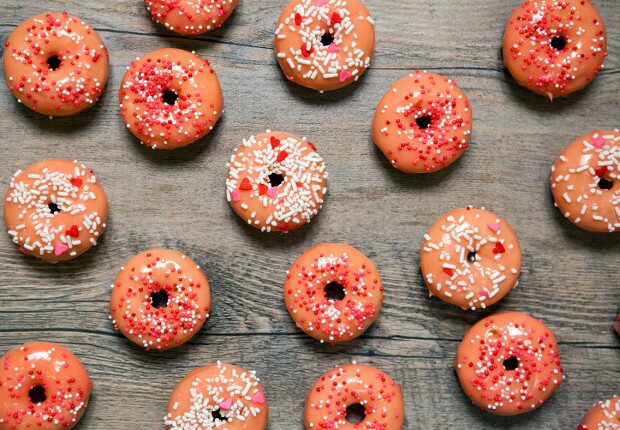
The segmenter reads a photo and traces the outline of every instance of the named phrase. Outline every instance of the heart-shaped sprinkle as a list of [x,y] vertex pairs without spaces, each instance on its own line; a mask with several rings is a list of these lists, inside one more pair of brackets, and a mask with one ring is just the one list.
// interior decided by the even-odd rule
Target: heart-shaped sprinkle
[[496,232],[500,229],[500,225],[497,223],[492,223],[488,224],[488,227],[495,232]]
[[265,194],[267,192],[268,188],[267,186],[263,184],[259,184],[258,187],[258,191],[261,196]]
[[232,404],[232,400],[233,399],[229,398],[224,401],[219,403],[219,406],[221,409],[228,410],[231,408]]
[[270,140],[271,148],[274,149],[280,146],[281,141],[275,137],[273,136],[271,136]]
[[27,255],[28,255],[28,252],[26,248],[22,247],[18,247],[18,251],[19,251]]
[[233,201],[235,201],[236,202],[241,200],[239,193],[237,190],[233,190],[231,193],[232,202]]
[[312,46],[308,50],[306,45],[305,43],[301,45],[301,50],[302,54],[304,57],[308,57],[312,54],[313,50],[314,50]]
[[321,7],[325,5],[328,1],[329,0],[316,0],[315,6],[316,5],[317,7]]
[[82,184],[83,182],[81,178],[80,178],[75,177],[70,179],[70,183],[76,187],[78,187],[79,188]]
[[344,82],[353,75],[352,74],[346,70],[342,70],[340,73],[339,78],[340,82]]
[[315,151],[318,149],[316,147],[313,143],[309,142],[308,143],[308,144],[314,152]]
[[68,229],[66,231],[66,235],[71,237],[76,238],[79,236],[79,230],[77,225],[73,225]]
[[57,256],[59,256],[69,249],[67,245],[61,242],[56,242],[54,248],[54,254]]
[[598,149],[602,148],[605,142],[605,139],[600,137],[596,138],[592,138],[591,142],[594,147]]
[[452,277],[454,275],[454,271],[452,269],[448,268],[443,268],[443,270],[448,276]]
[[267,190],[267,195],[271,198],[273,199],[277,197],[278,188],[276,187],[272,187]]
[[302,18],[300,14],[298,13],[296,13],[294,18],[295,24],[299,26],[302,22]]
[[599,177],[599,178],[603,178],[606,176],[608,169],[608,167],[606,166],[600,166],[602,167],[598,167],[595,171],[595,175]]
[[334,53],[339,51],[340,49],[340,47],[334,43],[332,43],[328,46],[327,51],[330,53]]
[[304,186],[304,183],[299,181],[297,181],[296,184],[297,187],[299,188]]
[[501,242],[496,242],[496,244],[494,248],[493,249],[493,253],[496,254],[501,254],[507,251]]
[[280,224],[282,225],[278,225],[278,229],[284,232],[288,232],[290,229],[290,227],[286,224]]
[[277,162],[281,162],[289,155],[288,152],[284,151],[281,151],[276,158]]
[[330,20],[331,25],[335,25],[341,23],[342,21],[342,19],[339,13],[338,12],[334,12],[331,17]]
[[254,403],[260,404],[264,404],[265,403],[265,399],[263,394],[261,392],[257,392],[252,398],[251,401]]
[[252,186],[248,178],[246,177],[244,177],[241,182],[240,186],[239,187],[240,190],[247,191],[252,189]]

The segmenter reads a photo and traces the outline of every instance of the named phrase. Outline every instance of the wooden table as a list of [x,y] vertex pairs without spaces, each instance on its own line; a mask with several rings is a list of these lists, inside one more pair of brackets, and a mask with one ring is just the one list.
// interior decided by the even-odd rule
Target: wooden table
[[[51,266],[19,254],[6,234],[0,241],[0,353],[34,340],[56,341],[71,348],[83,361],[95,382],[93,397],[79,429],[161,429],[170,392],[189,370],[220,359],[258,370],[270,402],[270,430],[302,429],[303,400],[313,381],[332,366],[355,360],[381,367],[402,385],[406,404],[406,429],[574,429],[590,404],[620,392],[620,341],[611,328],[620,300],[620,242],[617,235],[591,235],[570,225],[553,206],[548,184],[549,170],[560,148],[592,129],[620,126],[620,8],[617,0],[595,0],[609,31],[609,53],[603,73],[586,90],[552,103],[519,87],[502,67],[500,47],[505,21],[519,0],[365,0],[376,21],[377,43],[372,66],[359,83],[332,94],[319,94],[288,83],[277,66],[273,50],[273,30],[285,0],[243,0],[223,29],[195,38],[180,37],[151,22],[141,0],[59,1],[5,0],[0,21],[0,39],[2,43],[21,20],[41,12],[66,10],[93,24],[111,51],[111,74],[106,94],[91,110],[72,118],[50,120],[19,105],[5,87],[0,92],[0,180],[5,190],[13,172],[43,158],[74,157],[96,170],[109,197],[110,224],[99,245],[75,261]],[[567,380],[541,409],[518,417],[500,418],[474,408],[462,392],[451,365],[464,330],[484,315],[505,310],[521,311],[543,319],[557,336]],[[240,139],[270,127],[312,138],[330,169],[330,190],[323,210],[310,226],[288,235],[262,234],[237,219],[224,198],[225,163]],[[131,59],[164,46],[193,50],[211,60],[224,88],[225,112],[216,129],[199,143],[173,152],[156,152],[139,145],[120,119],[116,91]],[[470,204],[483,206],[507,218],[517,232],[525,255],[520,286],[487,312],[466,312],[429,297],[419,271],[419,251],[425,231],[443,211]],[[203,266],[212,286],[214,310],[204,329],[188,344],[165,353],[143,352],[114,331],[108,315],[109,287],[119,267],[134,254],[152,247],[181,249]],[[472,146],[454,166],[432,175],[408,175],[394,170],[373,144],[369,130],[377,101],[394,81],[417,67],[453,77],[473,104],[474,124]],[[285,308],[281,291],[286,269],[310,245],[327,241],[349,242],[368,255],[379,268],[386,288],[384,308],[377,322],[364,336],[346,345],[323,346],[296,329]]]

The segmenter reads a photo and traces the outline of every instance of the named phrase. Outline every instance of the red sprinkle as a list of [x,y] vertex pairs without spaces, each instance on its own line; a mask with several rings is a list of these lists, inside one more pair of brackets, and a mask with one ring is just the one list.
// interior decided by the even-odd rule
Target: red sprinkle
[[76,187],[81,187],[83,182],[81,178],[79,178],[75,177],[77,178],[72,178],[70,179],[70,183]]
[[279,153],[277,157],[277,162],[281,162],[286,159],[286,158],[289,154],[287,153],[289,152],[283,151]]
[[270,139],[270,141],[272,149],[274,149],[280,146],[281,141],[273,136]]
[[66,231],[66,235],[69,236],[76,238],[79,236],[79,232],[78,227],[77,225],[73,225],[67,230]]
[[252,189],[252,186],[248,178],[246,176],[241,182],[240,186],[239,187],[240,190],[248,191]]
[[498,254],[505,253],[506,251],[506,250],[502,243],[498,242],[496,242],[496,244],[494,248],[493,247],[493,252],[494,254]]

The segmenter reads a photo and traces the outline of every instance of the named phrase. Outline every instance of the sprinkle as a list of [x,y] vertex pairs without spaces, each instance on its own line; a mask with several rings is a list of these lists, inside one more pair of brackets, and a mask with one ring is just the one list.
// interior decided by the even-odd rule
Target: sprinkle
[[342,70],[340,73],[339,78],[340,82],[344,82],[353,75],[353,74],[346,70]]
[[273,199],[276,198],[278,190],[278,188],[276,187],[272,187],[267,190],[267,195],[271,198]]
[[56,242],[54,246],[54,254],[57,256],[59,256],[69,249],[67,245],[61,242]]

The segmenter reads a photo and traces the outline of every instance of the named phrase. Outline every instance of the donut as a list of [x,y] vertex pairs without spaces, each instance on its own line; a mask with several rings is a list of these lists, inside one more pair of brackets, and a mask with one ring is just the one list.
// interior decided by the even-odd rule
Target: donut
[[515,233],[506,220],[486,210],[467,207],[454,210],[444,214],[433,224],[425,236],[421,252],[421,271],[430,296],[434,295],[447,302],[465,309],[484,309],[498,301],[517,286],[522,264],[521,249]]
[[358,364],[354,363],[334,368],[320,377],[311,389],[305,401],[304,421],[306,430],[329,429],[354,430],[399,430],[403,428],[404,422],[404,404],[401,390],[398,384],[385,373],[378,369],[371,366]]
[[539,320],[518,312],[506,312],[489,316],[477,322],[465,334],[458,348],[454,366],[464,392],[476,406],[483,410],[499,415],[515,415],[531,411],[542,405],[560,385],[564,379],[564,373],[560,361],[557,341],[549,329]]
[[587,231],[594,232],[611,232],[620,231],[620,131],[616,130],[594,131],[575,140],[561,151],[553,167],[550,180],[552,192],[555,204],[564,216],[575,225]]
[[150,13],[153,21],[164,25],[170,30],[181,34],[190,35],[202,34],[221,27],[229,17],[236,6],[238,0],[145,0],[145,5]]
[[8,233],[21,252],[37,257],[44,261],[54,263],[75,258],[94,246],[106,227],[107,209],[106,195],[97,177],[80,162],[67,160],[52,159],[40,161],[22,170],[17,171],[12,178],[5,197],[4,218]]
[[106,46],[91,26],[65,12],[41,14],[30,18],[18,25],[6,41],[3,59],[5,76],[9,88],[18,101],[34,111],[51,116],[68,116],[76,114],[92,106],[103,94],[108,76],[109,56]]
[[519,7],[515,8],[507,23],[503,39],[503,52],[504,64],[518,84],[551,99],[568,95],[583,88],[590,83],[602,68],[604,59],[607,55],[607,43],[605,26],[601,17],[589,0],[526,0]]
[[85,412],[93,385],[85,368],[72,352],[57,344],[45,342],[31,342],[10,351],[1,358],[0,377],[0,430],[28,429],[61,430],[73,428]]
[[280,16],[275,34],[275,51],[278,62],[287,79],[302,86],[323,92],[338,89],[357,81],[370,64],[375,42],[374,22],[368,11],[359,0],[292,0],[284,9]]
[[620,396],[617,395],[608,400],[599,402],[590,408],[584,418],[578,426],[577,430],[620,430]]
[[445,168],[459,158],[468,147],[471,135],[472,121],[472,111],[469,101],[453,80],[433,73],[416,71],[398,80],[388,91],[378,104],[373,122],[373,140],[395,168],[408,173],[430,173]]
[[328,177],[322,157],[316,152],[316,148],[311,142],[286,133],[268,130],[256,137],[252,136],[235,149],[228,164],[228,174],[226,182],[226,197],[236,214],[252,226],[266,232],[277,231],[286,233],[299,228],[310,221],[320,211],[327,190],[326,186]]
[[268,415],[268,407],[265,395],[259,379],[254,371],[249,371],[240,367],[218,361],[216,364],[210,364],[191,372],[180,382],[172,393],[165,421],[168,430],[200,430],[204,429],[247,430],[263,430],[267,427]]
[[349,244],[323,243],[310,248],[295,261],[287,272],[284,288],[284,297],[287,310],[298,327],[318,341],[334,343],[345,342],[359,337],[378,317],[383,303],[383,287],[379,273],[370,259]]
[[131,341],[147,350],[165,350],[179,346],[190,340],[202,327],[209,315],[211,300],[208,280],[198,265],[180,252],[166,249],[153,249],[134,256],[121,268],[111,288],[110,312],[114,327]]
[[208,60],[204,60],[195,54],[180,49],[164,48],[150,53],[133,61],[125,74],[119,92],[120,112],[129,130],[147,146],[156,149],[174,149],[188,145],[198,140],[211,131],[221,115],[223,104],[221,88],[217,77]]

